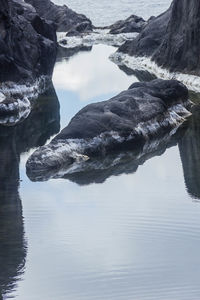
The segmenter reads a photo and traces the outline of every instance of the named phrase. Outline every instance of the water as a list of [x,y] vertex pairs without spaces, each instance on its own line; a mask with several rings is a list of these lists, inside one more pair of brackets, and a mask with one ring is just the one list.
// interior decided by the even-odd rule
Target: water
[[104,0],[99,1],[89,0],[75,0],[77,1],[71,0],[54,0],[53,2],[60,5],[64,4],[71,8],[77,12],[84,14],[91,19],[94,25],[99,26],[103,26],[110,25],[119,20],[124,19],[128,17],[132,14],[136,15],[141,16],[145,19],[147,19],[151,16],[160,14],[168,8],[171,2],[170,0],[150,0],[152,1],[146,0],[114,0],[110,1]]
[[[36,147],[42,145],[63,128],[77,111],[89,103],[108,99],[139,79],[129,70],[121,70],[107,58],[116,49],[103,45],[93,46],[91,51],[82,52],[67,59],[68,53],[62,52],[59,56],[55,67],[53,79],[55,91],[53,87],[37,100],[36,106],[26,121],[14,127],[0,127],[0,161],[1,165],[0,184],[0,298],[6,299],[10,297],[15,300],[141,300],[199,300],[200,296],[199,278],[200,274],[199,264],[200,234],[200,165],[200,106],[196,105],[194,114],[185,127],[180,130],[172,140],[164,139],[159,147],[152,147],[151,152],[135,158],[132,152],[122,153],[120,162],[110,167],[103,169],[100,161],[100,169],[77,177],[52,180],[45,182],[31,182],[26,174],[25,165],[27,159]],[[194,100],[199,103],[199,95],[193,95]],[[111,166],[113,158],[109,156],[108,160]],[[146,78],[146,74],[136,74],[143,78]]]

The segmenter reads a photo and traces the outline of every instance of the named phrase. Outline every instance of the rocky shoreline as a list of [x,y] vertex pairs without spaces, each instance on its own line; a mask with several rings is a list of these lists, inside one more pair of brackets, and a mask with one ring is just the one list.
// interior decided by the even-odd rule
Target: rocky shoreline
[[[104,154],[128,141],[138,143],[168,130],[172,130],[180,125],[190,113],[187,109],[189,102],[187,88],[177,81],[169,79],[177,79],[190,87],[200,88],[200,83],[198,75],[198,57],[190,54],[198,51],[198,22],[199,18],[195,10],[198,6],[195,1],[191,1],[187,8],[194,17],[193,25],[187,27],[186,31],[182,30],[185,14],[177,15],[176,10],[180,7],[180,2],[174,0],[169,9],[158,17],[152,17],[147,21],[132,14],[127,20],[121,20],[105,28],[96,28],[86,16],[78,14],[67,7],[55,5],[49,0],[42,1],[36,0],[17,1],[13,0],[5,1],[0,11],[3,20],[0,28],[1,38],[1,50],[0,63],[2,67],[0,91],[0,123],[9,126],[15,125],[29,116],[35,99],[46,90],[50,82],[57,54],[58,44],[64,49],[69,50],[70,56],[84,48],[90,49],[94,44],[103,43],[120,48],[111,58],[115,62],[121,67],[125,66],[133,70],[148,71],[170,81],[155,80],[148,83],[135,83],[127,90],[112,99],[87,107],[77,114],[66,128],[54,139],[50,145],[38,150],[30,159],[27,165],[29,169],[41,166],[41,157],[45,158],[44,167],[57,167],[62,161],[85,160],[95,153]],[[61,160],[56,153],[63,153]],[[50,159],[45,154],[52,152]],[[193,40],[190,31],[195,32]],[[174,46],[174,40],[180,41]],[[182,57],[179,64],[178,56]],[[187,47],[189,40],[191,48]],[[84,123],[84,132],[81,130]],[[191,64],[192,57],[195,62]],[[177,30],[172,30],[175,25]]]
[[199,57],[198,53],[200,48],[199,41],[200,31],[199,27],[200,19],[199,13],[200,4],[195,1],[182,1],[174,0],[167,11],[155,18],[151,18],[148,23],[135,39],[124,43],[111,58],[113,62],[117,63],[119,65],[123,65],[132,69],[146,70],[160,78],[165,79],[176,79],[181,81],[190,89],[199,92],[200,88]]

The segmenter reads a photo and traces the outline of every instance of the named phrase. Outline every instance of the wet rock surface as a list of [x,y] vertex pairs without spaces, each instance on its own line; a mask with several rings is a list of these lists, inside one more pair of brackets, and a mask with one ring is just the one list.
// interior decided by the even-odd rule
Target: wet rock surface
[[48,170],[55,169],[59,170],[62,167],[69,166],[75,162],[81,162],[86,161],[92,157],[105,155],[107,153],[133,146],[137,147],[143,145],[147,139],[152,139],[155,135],[158,137],[178,127],[190,114],[186,108],[188,105],[188,90],[184,85],[176,81],[172,81],[156,80],[144,83],[134,83],[128,90],[123,92],[107,101],[91,104],[82,109],[71,121],[68,126],[61,131],[52,141],[49,145],[44,146],[35,151],[32,156],[28,159],[27,168],[28,173],[46,172]]
[[109,27],[110,29],[110,34],[116,34],[134,32],[141,32],[144,27],[145,27],[146,23],[144,19],[135,15],[131,15],[130,17],[124,20],[120,20],[115,23]]
[[12,81],[16,82],[33,81],[38,77],[42,75],[51,76],[55,62],[57,50],[56,39],[56,33],[54,24],[41,19],[33,7],[21,1],[8,0],[3,0],[1,4],[0,11],[0,66],[1,70],[0,77],[0,81]]
[[155,18],[151,18],[148,23],[138,36],[131,41],[128,41],[119,48],[119,52],[126,53],[131,56],[145,56],[150,57],[160,66],[167,69],[171,72],[180,72],[200,76],[200,59],[199,55],[200,47],[200,3],[196,0],[182,0],[184,1],[174,0],[169,8],[166,12]]
[[53,21],[56,25],[57,31],[63,32],[74,31],[78,34],[79,33],[91,31],[93,27],[92,23],[85,15],[76,13],[65,5],[61,6],[55,4],[49,0],[25,0],[25,1],[33,6],[36,10],[40,17],[44,18],[46,20]]
[[128,41],[120,47],[118,51],[121,52],[129,54],[131,56],[135,55],[138,56],[152,56],[161,44],[163,40],[163,38],[166,33],[167,28],[169,21],[171,13],[171,8],[164,13],[157,17],[153,17],[149,20],[147,25],[145,27],[137,37],[131,41]]

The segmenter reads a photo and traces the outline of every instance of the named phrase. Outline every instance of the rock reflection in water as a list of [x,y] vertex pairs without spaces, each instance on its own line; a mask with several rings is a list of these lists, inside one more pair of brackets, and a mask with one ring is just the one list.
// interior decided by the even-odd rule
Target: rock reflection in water
[[73,48],[66,48],[59,46],[58,46],[57,61],[58,62],[62,61],[64,59],[67,61],[68,60],[75,55],[80,53],[81,52],[90,52],[92,50],[92,46],[81,46]]
[[130,76],[134,75],[138,80],[138,81],[143,82],[143,81],[146,82],[151,81],[157,78],[154,74],[149,73],[148,71],[133,69],[131,69],[124,65],[118,65],[119,69],[125,73],[126,75]]
[[32,181],[45,181],[54,178],[54,179],[61,178],[67,179],[80,185],[86,185],[94,183],[103,183],[107,179],[112,176],[117,176],[123,174],[128,174],[136,172],[139,166],[145,163],[149,159],[155,156],[159,156],[163,154],[167,148],[171,147],[177,144],[178,141],[181,137],[186,127],[182,126],[175,134],[170,134],[162,136],[157,139],[150,140],[146,142],[142,147],[141,143],[140,146],[130,144],[130,145],[123,149],[123,151],[117,151],[107,155],[104,157],[99,157],[91,158],[87,161],[75,162],[72,165],[58,169],[51,169],[45,170],[45,172],[38,170],[38,172],[34,171],[28,170],[27,175]]
[[183,137],[179,143],[179,149],[182,162],[183,169],[185,182],[188,193],[194,198],[200,200],[200,105],[195,105],[192,110],[193,115],[191,117],[188,122],[188,127]]
[[31,149],[31,148],[43,145],[48,138],[59,131],[60,126],[59,103],[53,87],[52,87],[39,98],[35,106],[28,119],[14,127],[8,127],[0,126],[0,164],[1,168],[0,177],[0,300],[6,295],[7,296],[16,289],[17,283],[22,278],[25,267],[27,247],[24,231],[23,216],[21,200],[19,194],[20,177],[19,172],[20,154]]

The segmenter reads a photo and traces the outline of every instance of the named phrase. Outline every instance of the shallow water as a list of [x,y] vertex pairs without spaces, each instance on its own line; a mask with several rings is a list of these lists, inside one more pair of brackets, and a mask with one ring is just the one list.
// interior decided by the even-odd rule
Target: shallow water
[[[35,108],[26,121],[14,127],[0,127],[0,160],[1,164],[0,183],[0,298],[6,299],[10,297],[16,300],[95,300],[99,299],[108,300],[114,299],[127,300],[199,300],[200,296],[199,278],[200,274],[199,264],[200,230],[200,106],[195,106],[195,112],[184,128],[180,130],[172,140],[165,139],[157,148],[155,144],[150,153],[135,159],[131,152],[121,154],[120,163],[109,169],[100,169],[76,178],[58,179],[45,182],[31,182],[26,175],[25,164],[27,159],[36,147],[42,145],[63,128],[77,111],[89,103],[109,99],[139,79],[127,70],[128,75],[107,59],[115,48],[99,45],[93,47],[92,51],[80,52],[69,59],[64,51],[59,57],[55,67],[53,79],[54,86],[37,101]],[[146,74],[137,74],[141,78],[147,79]],[[193,95],[197,104],[200,96]],[[110,157],[108,162],[112,163],[114,158]]]

